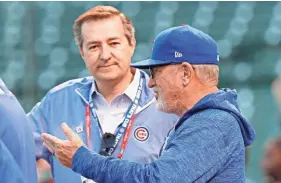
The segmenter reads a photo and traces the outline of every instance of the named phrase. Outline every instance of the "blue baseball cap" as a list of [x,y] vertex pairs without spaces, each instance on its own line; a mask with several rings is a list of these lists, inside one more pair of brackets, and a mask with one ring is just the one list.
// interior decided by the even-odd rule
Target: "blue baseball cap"
[[159,33],[155,39],[153,47],[151,56],[149,59],[134,63],[131,64],[132,67],[146,69],[150,67],[157,66],[187,62],[191,64],[213,64],[218,65],[219,61],[218,49],[215,41],[208,35],[188,25],[184,25],[170,28]]

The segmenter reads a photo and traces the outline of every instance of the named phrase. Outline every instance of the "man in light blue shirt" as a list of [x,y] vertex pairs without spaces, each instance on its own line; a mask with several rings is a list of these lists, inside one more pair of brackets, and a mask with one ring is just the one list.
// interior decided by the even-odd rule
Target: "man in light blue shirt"
[[[149,67],[151,71],[151,77],[149,81],[149,87],[153,87],[157,101],[157,107],[162,111],[177,114],[180,118],[166,140],[160,158],[150,163],[139,163],[105,157],[87,149],[77,135],[73,133],[67,124],[63,123],[62,128],[68,140],[64,141],[48,134],[43,134],[42,138],[49,149],[55,153],[56,157],[63,165],[84,176],[95,181],[110,183],[182,183],[224,183],[228,182],[235,183],[245,182],[245,146],[249,146],[255,138],[254,130],[241,113],[237,101],[237,94],[235,90],[217,88],[219,72],[218,66],[219,62],[217,45],[210,36],[190,26],[177,26],[163,31],[156,37],[150,59],[132,64],[134,67],[143,68]],[[164,126],[166,120],[161,122]]]
[[[36,161],[35,156],[35,148],[34,139],[24,111],[23,109],[13,94],[8,89],[0,77],[0,124],[0,139],[7,149],[11,155],[15,164],[16,162],[15,171],[18,168],[21,175],[17,175],[22,178],[28,183],[37,183]],[[10,180],[0,181],[0,182],[13,182],[12,180],[18,176],[14,175],[16,177],[11,177],[11,181]],[[4,172],[0,171],[0,177],[4,176]],[[5,157],[4,156],[2,160],[5,161]],[[2,166],[6,165],[1,163],[1,167]],[[11,172],[11,176],[13,176],[13,172]],[[10,163],[13,164],[13,162]]]
[[[158,158],[160,150],[167,134],[177,121],[178,116],[161,112],[156,109],[156,103],[152,89],[148,88],[148,82],[149,78],[146,73],[137,69],[130,67],[131,59],[134,52],[136,42],[134,34],[134,28],[130,20],[116,9],[112,7],[104,6],[98,6],[79,16],[74,25],[74,32],[76,41],[83,59],[88,69],[92,76],[68,81],[50,90],[40,103],[39,103],[29,112],[28,116],[38,137],[44,132],[52,134],[57,137],[65,138],[60,126],[62,122],[66,122],[77,135],[82,139],[89,149],[104,155],[141,163],[148,163]],[[37,158],[42,158],[48,161],[51,165],[55,183],[63,183],[67,182],[76,183],[81,183],[81,181],[86,181],[86,178],[61,165],[53,155],[47,149],[43,147],[41,139],[37,139]]]

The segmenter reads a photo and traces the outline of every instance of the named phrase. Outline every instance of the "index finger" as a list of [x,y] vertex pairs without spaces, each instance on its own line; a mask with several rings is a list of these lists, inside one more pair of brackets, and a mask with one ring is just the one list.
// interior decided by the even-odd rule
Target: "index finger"
[[41,137],[43,141],[48,143],[51,144],[53,145],[51,146],[57,147],[55,145],[60,143],[62,141],[56,137],[46,133],[42,133]]
[[65,123],[62,123],[61,127],[64,133],[70,141],[72,141],[74,136],[76,135],[74,133],[69,126],[64,122]]

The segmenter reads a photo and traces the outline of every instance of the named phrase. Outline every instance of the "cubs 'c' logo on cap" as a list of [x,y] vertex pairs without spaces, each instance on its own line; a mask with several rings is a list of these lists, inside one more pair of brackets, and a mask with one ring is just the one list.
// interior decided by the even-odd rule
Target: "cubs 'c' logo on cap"
[[135,129],[134,134],[134,136],[137,140],[142,141],[146,141],[149,137],[149,130],[148,132],[147,128],[143,127],[137,127],[139,128]]

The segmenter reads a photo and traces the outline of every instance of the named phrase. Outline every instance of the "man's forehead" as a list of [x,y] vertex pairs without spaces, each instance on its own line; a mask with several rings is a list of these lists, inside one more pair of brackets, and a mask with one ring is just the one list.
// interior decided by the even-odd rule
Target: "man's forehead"
[[91,41],[98,41],[102,42],[103,41],[107,41],[111,39],[121,39],[125,38],[125,33],[123,25],[121,20],[117,18],[111,18],[100,20],[93,20],[85,22],[82,26],[82,28],[81,32],[85,42]]
[[82,25],[81,29],[82,33],[86,33],[88,31],[100,32],[104,31],[113,30],[113,32],[117,32],[122,34],[123,33],[125,32],[124,27],[122,21],[120,17],[114,16],[115,17],[111,17],[97,20],[92,20],[92,19],[85,21]]

